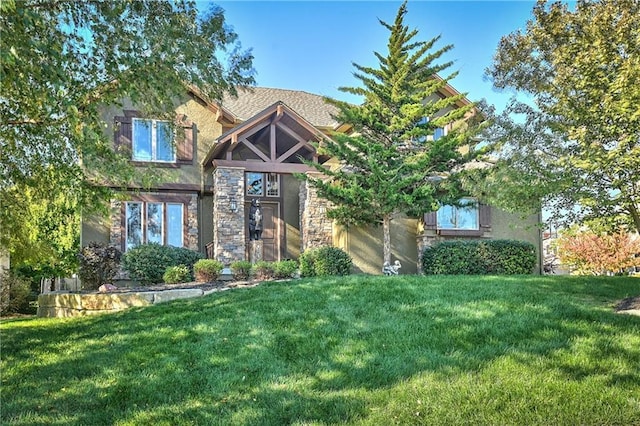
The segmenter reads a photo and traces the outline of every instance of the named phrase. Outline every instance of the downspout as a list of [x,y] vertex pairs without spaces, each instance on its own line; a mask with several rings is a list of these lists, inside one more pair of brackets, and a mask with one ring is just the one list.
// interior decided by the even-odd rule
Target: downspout
[[203,228],[203,205],[205,184],[204,173],[204,165],[200,162],[200,189],[198,197],[198,225],[199,233],[198,231],[199,247],[200,251],[206,255],[206,251],[205,244],[203,241],[202,226]]

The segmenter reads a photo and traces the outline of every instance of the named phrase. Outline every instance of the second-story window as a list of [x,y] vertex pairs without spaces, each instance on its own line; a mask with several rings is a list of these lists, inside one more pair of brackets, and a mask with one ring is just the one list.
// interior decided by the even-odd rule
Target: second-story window
[[173,145],[173,133],[171,128],[169,122],[156,120],[133,118],[132,159],[136,161],[167,162],[176,162],[176,157]]

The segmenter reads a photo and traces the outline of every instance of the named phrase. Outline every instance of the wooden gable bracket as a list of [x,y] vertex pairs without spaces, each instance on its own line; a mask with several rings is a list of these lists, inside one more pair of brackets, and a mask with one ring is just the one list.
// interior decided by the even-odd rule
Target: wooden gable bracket
[[239,141],[242,142],[248,148],[266,162],[270,162],[270,159],[252,143],[245,138],[243,138]]
[[282,104],[278,104],[276,108],[276,114],[273,120],[272,119],[272,124],[275,124],[279,122],[284,115],[284,112]]
[[[270,123],[267,121],[263,123],[252,128],[245,133],[243,133],[241,129],[231,134],[231,143],[227,151],[227,159],[231,159],[230,155],[232,152],[238,145],[241,142],[245,143],[248,137],[249,137],[261,130]],[[238,138],[239,134],[243,134],[242,138]]]

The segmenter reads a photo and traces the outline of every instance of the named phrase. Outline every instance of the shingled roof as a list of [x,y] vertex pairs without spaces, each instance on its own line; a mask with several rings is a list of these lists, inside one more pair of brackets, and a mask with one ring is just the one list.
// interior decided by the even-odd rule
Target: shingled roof
[[222,107],[229,111],[241,121],[245,121],[278,101],[282,102],[299,114],[310,123],[316,127],[335,128],[340,124],[330,116],[337,113],[337,109],[333,106],[325,102],[323,96],[297,90],[279,89],[262,87],[238,88],[238,97],[234,98],[228,95],[225,96],[222,101]]

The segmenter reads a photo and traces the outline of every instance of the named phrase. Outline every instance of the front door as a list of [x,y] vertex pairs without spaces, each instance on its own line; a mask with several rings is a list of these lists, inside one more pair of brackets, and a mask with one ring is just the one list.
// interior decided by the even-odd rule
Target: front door
[[[261,200],[261,206],[263,217],[263,230],[262,234],[263,246],[263,261],[280,261],[280,219],[279,214],[280,206],[280,202]],[[246,257],[249,260],[249,232],[247,223],[246,236],[247,234]],[[250,202],[245,205],[245,217],[249,216]]]

